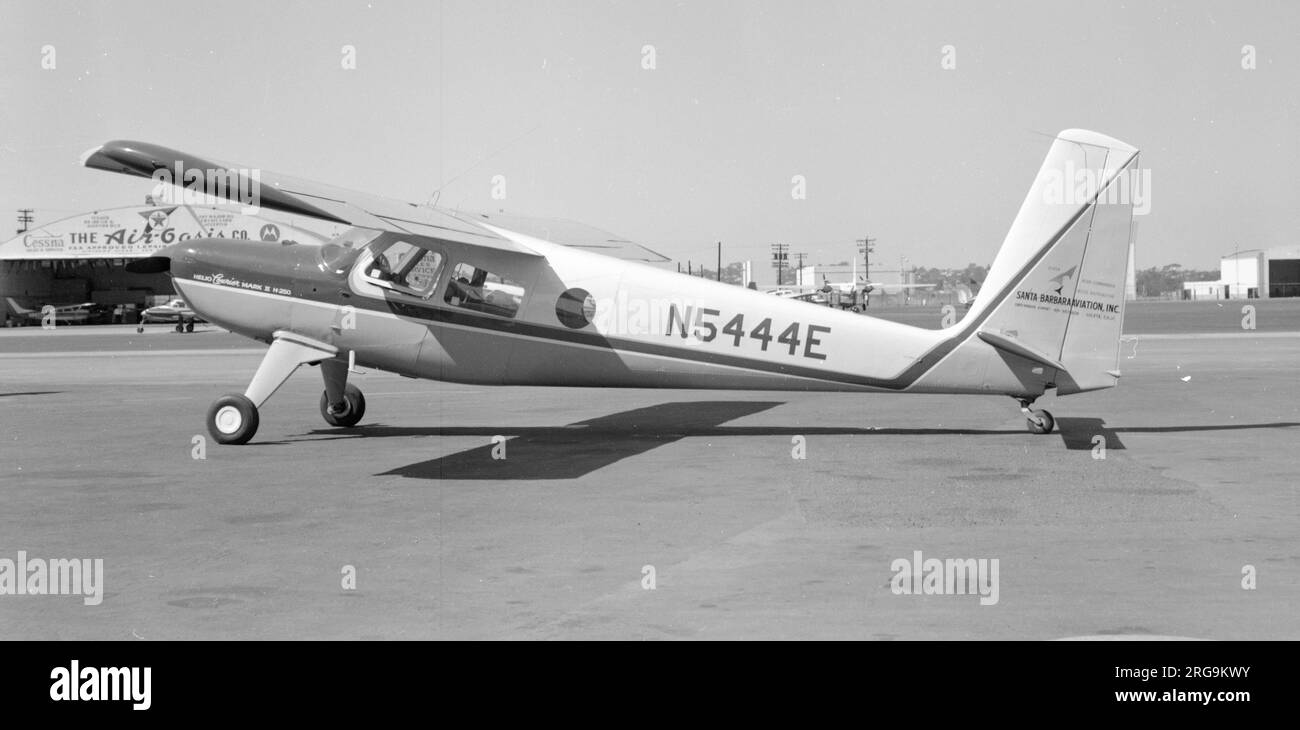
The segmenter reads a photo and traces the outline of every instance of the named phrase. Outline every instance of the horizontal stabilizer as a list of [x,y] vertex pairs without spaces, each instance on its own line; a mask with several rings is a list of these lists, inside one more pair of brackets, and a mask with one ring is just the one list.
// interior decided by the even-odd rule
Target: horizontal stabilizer
[[999,349],[1011,353],[1054,369],[1064,371],[1064,365],[1050,356],[1034,348],[1005,335],[981,330],[977,332],[977,336],[982,340]]

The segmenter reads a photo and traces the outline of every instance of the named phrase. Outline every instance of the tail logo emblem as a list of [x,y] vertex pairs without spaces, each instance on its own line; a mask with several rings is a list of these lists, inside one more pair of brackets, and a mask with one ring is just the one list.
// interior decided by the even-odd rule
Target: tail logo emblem
[[1075,266],[1048,281],[1056,284],[1055,291],[1056,295],[1062,295],[1063,290],[1073,279],[1077,266]]

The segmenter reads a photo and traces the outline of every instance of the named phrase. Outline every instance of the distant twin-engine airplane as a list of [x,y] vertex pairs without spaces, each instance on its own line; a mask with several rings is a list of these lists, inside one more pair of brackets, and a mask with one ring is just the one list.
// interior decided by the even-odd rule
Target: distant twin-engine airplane
[[[261,172],[260,207],[348,224],[353,228],[324,246],[208,238],[178,242],[130,265],[136,271],[169,271],[177,291],[204,320],[271,345],[245,392],[218,397],[207,413],[207,429],[220,443],[246,443],[257,431],[260,407],[301,364],[319,365],[324,384],[319,410],[331,426],[353,427],[365,413],[365,397],[347,381],[351,363],[416,377],[473,384],[1005,395],[1018,400],[1031,432],[1048,433],[1055,425],[1049,412],[1029,408],[1047,389],[1066,395],[1116,386],[1133,207],[1106,193],[1138,163],[1136,148],[1088,130],[1066,130],[1056,137],[972,307],[950,328],[929,330],[795,301],[646,265],[663,258],[635,244],[575,224],[456,212],[387,200]],[[115,140],[85,154],[85,166],[149,178],[158,170],[201,170],[210,175],[246,176],[244,169],[142,143]],[[1081,200],[1061,201],[1063,175],[1088,170],[1098,184]],[[242,179],[222,190],[249,190]]]
[[821,286],[798,285],[765,290],[769,294],[807,302],[836,306],[856,312],[861,311],[868,303],[868,294],[875,292],[886,294],[898,294],[917,289],[932,289],[935,285],[927,284],[868,282],[864,277],[856,276],[856,281],[832,282],[825,275]]

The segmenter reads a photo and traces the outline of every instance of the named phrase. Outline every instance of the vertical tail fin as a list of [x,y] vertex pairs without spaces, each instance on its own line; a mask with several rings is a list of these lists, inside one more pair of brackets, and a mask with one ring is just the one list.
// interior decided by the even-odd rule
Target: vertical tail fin
[[1112,138],[1082,130],[1068,130],[1057,136],[1002,246],[968,318],[986,316],[976,334],[988,343],[1057,370],[1055,379],[1058,395],[1114,386],[1119,376],[1117,369],[1135,198],[1149,192],[1136,186],[1138,149]]
[[5,300],[12,314],[16,316],[25,316],[34,313],[34,310],[27,309],[18,304],[15,300],[9,297],[5,297]]

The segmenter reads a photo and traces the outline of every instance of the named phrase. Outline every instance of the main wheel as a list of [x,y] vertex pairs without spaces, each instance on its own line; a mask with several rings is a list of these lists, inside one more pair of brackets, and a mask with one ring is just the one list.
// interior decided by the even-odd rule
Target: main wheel
[[329,425],[337,427],[353,427],[364,417],[366,407],[364,395],[356,386],[349,384],[344,389],[345,410],[341,413],[331,413],[330,405],[327,392],[323,392],[320,401],[320,410],[323,418]]
[[248,398],[241,394],[227,394],[214,401],[207,412],[207,427],[209,432],[219,444],[246,444],[256,432],[259,424],[259,416],[257,408]]
[[1035,410],[1031,412],[1031,417],[1027,419],[1028,428],[1032,433],[1039,434],[1047,434],[1053,432],[1055,423],[1053,416],[1047,410]]

